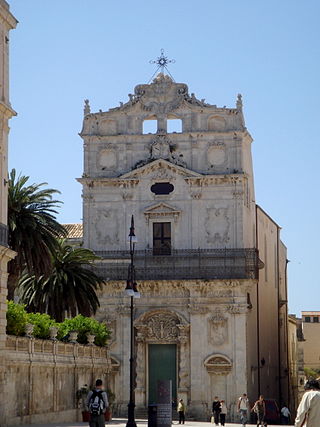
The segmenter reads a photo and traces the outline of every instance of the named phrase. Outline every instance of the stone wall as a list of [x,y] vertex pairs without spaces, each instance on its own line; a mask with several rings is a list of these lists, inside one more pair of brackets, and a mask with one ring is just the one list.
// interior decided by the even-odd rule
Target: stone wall
[[0,354],[3,362],[0,367],[0,427],[11,425],[18,425],[30,423],[71,422],[80,420],[81,414],[76,396],[76,391],[86,384],[93,385],[96,378],[101,378],[106,386],[112,374],[112,367],[107,348],[54,341],[22,337],[7,336],[5,349]]

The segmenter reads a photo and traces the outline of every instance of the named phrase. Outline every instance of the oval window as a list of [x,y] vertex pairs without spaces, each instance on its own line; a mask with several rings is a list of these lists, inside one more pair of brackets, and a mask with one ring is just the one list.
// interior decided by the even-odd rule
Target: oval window
[[161,183],[156,183],[151,186],[151,190],[154,194],[159,195],[164,195],[169,194],[174,190],[174,186],[171,183],[167,182],[159,182]]

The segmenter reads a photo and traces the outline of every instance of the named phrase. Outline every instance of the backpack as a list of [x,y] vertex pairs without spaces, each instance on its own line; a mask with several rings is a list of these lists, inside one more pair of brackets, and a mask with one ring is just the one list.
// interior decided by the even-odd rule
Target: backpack
[[99,415],[102,413],[103,403],[102,394],[102,390],[97,391],[95,390],[94,390],[90,398],[89,405],[89,410],[92,415]]

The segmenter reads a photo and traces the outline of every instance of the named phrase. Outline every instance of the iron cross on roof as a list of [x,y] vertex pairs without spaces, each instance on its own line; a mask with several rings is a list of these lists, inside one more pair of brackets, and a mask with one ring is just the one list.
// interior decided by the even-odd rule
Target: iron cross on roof
[[164,49],[161,49],[161,55],[155,60],[150,60],[149,63],[152,64],[156,64],[157,66],[157,68],[150,80],[151,81],[152,79],[159,70],[160,70],[161,73],[163,73],[165,69],[172,79],[173,80],[174,80],[172,76],[167,67],[167,64],[171,63],[175,63],[175,60],[173,59],[168,59],[168,58],[164,53]]

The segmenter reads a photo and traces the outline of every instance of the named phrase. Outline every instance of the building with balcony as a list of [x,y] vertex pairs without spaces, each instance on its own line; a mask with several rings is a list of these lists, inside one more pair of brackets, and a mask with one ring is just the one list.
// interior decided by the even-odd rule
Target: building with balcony
[[135,233],[138,239],[134,258],[136,278],[141,296],[135,301],[134,318],[135,337],[136,407],[143,408],[154,401],[157,379],[172,379],[173,398],[183,398],[188,405],[188,413],[204,420],[210,415],[212,398],[216,395],[227,402],[231,420],[236,418],[236,398],[246,391],[253,402],[261,392],[266,397],[288,402],[287,312],[286,249],[280,239],[280,228],[255,202],[254,182],[251,153],[252,138],[245,125],[241,94],[237,97],[235,107],[222,108],[199,99],[182,83],[177,83],[169,76],[160,72],[151,83],[138,85],[127,101],[107,111],[91,113],[89,101],[85,101],[83,127],[80,134],[84,144],[84,172],[79,181],[83,187],[83,245],[95,251],[102,258],[95,266],[103,281],[97,318],[107,323],[112,332],[109,352],[120,368],[110,378],[110,385],[116,395],[120,412],[126,413],[129,394],[130,301],[124,292],[130,259],[127,240],[132,214],[135,221]]

